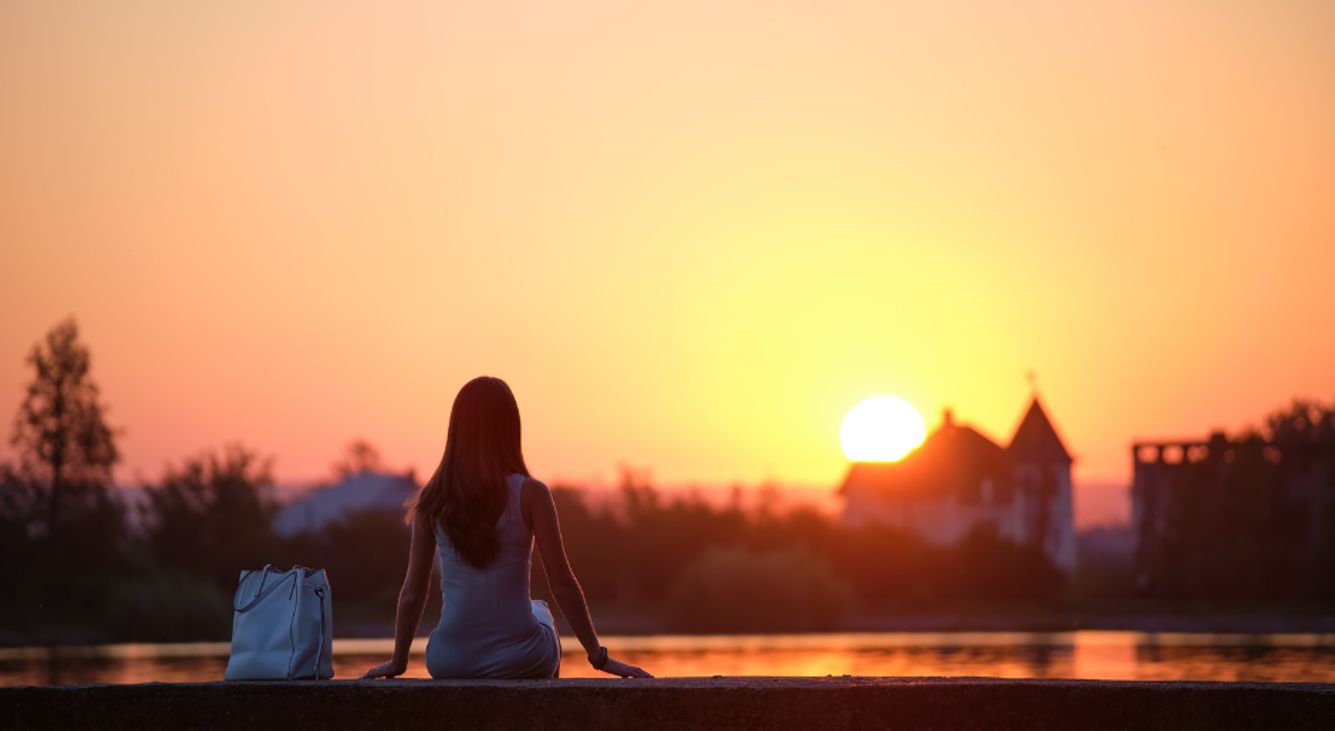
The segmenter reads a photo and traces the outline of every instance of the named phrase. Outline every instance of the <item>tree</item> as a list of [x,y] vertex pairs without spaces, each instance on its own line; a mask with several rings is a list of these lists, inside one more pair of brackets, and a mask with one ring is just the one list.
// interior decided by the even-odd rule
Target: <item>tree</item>
[[17,449],[17,462],[0,466],[0,584],[8,596],[0,610],[12,627],[40,624],[85,624],[123,563],[125,540],[124,508],[112,487],[112,469],[119,457],[91,372],[89,349],[79,342],[76,323],[69,319],[53,328],[31,351],[26,361],[35,371],[14,420],[10,444]]
[[32,518],[41,502],[41,497],[36,488],[19,478],[12,464],[0,464],[0,558],[0,587],[4,587],[5,599],[0,605],[0,626],[14,628],[32,624],[37,613],[35,608],[40,599],[38,581],[43,572],[43,555],[39,539],[35,536]]
[[272,559],[277,543],[270,526],[277,507],[267,490],[273,484],[269,461],[240,445],[232,444],[220,454],[208,452],[186,461],[180,468],[167,467],[160,484],[146,488],[143,512],[146,540],[158,565],[208,579],[223,589],[234,585],[241,569],[255,568]]
[[683,569],[667,600],[667,617],[672,629],[689,632],[715,631],[748,632],[816,631],[840,627],[850,603],[851,591],[835,577],[826,563],[807,551],[790,549],[752,553],[744,549],[710,547]]
[[1335,404],[1329,407],[1315,401],[1296,398],[1288,408],[1276,411],[1267,418],[1267,432],[1271,441],[1285,446],[1298,445],[1320,445],[1328,447],[1335,444]]
[[357,439],[347,445],[342,459],[333,465],[333,471],[338,478],[345,478],[367,472],[377,472],[383,469],[382,459],[378,449],[366,439]]
[[105,422],[98,389],[90,375],[90,351],[78,341],[77,324],[71,319],[57,325],[46,335],[44,343],[35,344],[27,360],[35,372],[15,419],[11,443],[20,453],[14,478],[38,491],[45,508],[44,516],[28,516],[41,522],[36,526],[53,544],[58,540],[63,514],[69,513],[77,520],[91,512],[104,517],[114,502],[106,492],[112,481],[112,468],[119,459],[112,429]]
[[1293,529],[1305,534],[1309,550],[1304,558],[1305,576],[1302,582],[1312,595],[1324,600],[1335,598],[1335,404],[1327,405],[1312,400],[1295,399],[1288,408],[1279,410],[1270,415],[1267,420],[1268,437],[1285,452],[1284,469],[1288,478],[1294,480],[1295,491],[1306,512],[1305,525]]
[[402,510],[372,508],[355,511],[327,524],[319,531],[300,533],[284,541],[275,558],[269,559],[281,565],[298,564],[325,568],[330,576],[340,602],[374,602],[385,600],[379,606],[392,606],[403,577],[404,557],[408,555],[411,534],[408,526],[404,525]]

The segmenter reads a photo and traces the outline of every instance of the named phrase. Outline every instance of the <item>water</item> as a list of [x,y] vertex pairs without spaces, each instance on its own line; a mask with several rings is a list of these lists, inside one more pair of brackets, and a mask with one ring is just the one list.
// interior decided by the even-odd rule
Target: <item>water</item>
[[[978,632],[688,636],[607,636],[602,639],[618,659],[643,666],[657,676],[766,675],[813,676],[977,676],[1015,678],[1087,678],[1092,679],[1335,682],[1335,634],[1198,634],[1113,631],[1082,631],[1058,633]],[[132,644],[93,647],[0,649],[0,685],[221,681],[229,649],[226,643],[160,645]],[[369,667],[390,657],[392,639],[342,639],[334,642],[336,678],[358,677]],[[563,637],[562,677],[597,677],[574,638]],[[406,677],[427,678],[422,655],[426,639],[418,638]]]

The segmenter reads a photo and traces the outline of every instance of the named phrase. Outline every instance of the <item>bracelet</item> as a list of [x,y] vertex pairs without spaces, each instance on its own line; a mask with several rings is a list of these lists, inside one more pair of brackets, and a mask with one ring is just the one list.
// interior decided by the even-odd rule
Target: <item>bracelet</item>
[[597,670],[602,670],[607,664],[609,658],[607,648],[600,645],[596,658],[591,658],[590,661],[593,668]]

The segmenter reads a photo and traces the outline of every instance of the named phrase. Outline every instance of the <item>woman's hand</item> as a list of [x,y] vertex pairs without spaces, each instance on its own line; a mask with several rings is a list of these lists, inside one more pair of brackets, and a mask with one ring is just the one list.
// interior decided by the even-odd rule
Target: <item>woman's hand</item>
[[399,663],[392,659],[371,668],[367,671],[363,678],[367,679],[374,678],[392,678],[402,674],[406,669],[406,663]]
[[618,661],[609,657],[601,669],[603,672],[625,678],[652,678],[653,676],[641,668]]

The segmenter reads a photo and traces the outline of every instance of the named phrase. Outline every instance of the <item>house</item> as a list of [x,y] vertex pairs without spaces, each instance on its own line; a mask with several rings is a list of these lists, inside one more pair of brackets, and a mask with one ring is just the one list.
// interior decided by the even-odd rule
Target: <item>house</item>
[[848,528],[880,523],[909,531],[936,545],[952,545],[977,528],[994,530],[1000,537],[1019,543],[1038,543],[1057,566],[1070,572],[1076,563],[1071,474],[1072,458],[1037,397],[1033,398],[1008,445],[1003,447],[971,426],[956,423],[947,409],[940,424],[919,447],[897,462],[852,462],[839,491],[844,500],[841,523]]
[[382,510],[403,511],[405,502],[420,488],[411,475],[371,471],[367,470],[347,476],[337,483],[317,488],[283,507],[272,520],[275,533],[285,536],[318,530],[353,513],[365,510]]

